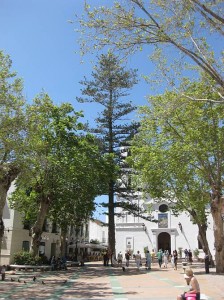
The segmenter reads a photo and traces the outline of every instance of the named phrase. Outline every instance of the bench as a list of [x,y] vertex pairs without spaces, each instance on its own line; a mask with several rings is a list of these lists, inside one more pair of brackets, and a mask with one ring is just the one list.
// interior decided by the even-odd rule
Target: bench
[[80,262],[78,261],[66,261],[66,266],[71,266],[69,267],[78,266],[80,265]]
[[10,265],[10,268],[14,270],[26,270],[24,271],[31,270],[35,271],[39,270],[42,271],[46,271],[51,269],[51,266],[47,265],[39,265],[41,266],[35,265],[19,265],[14,264]]

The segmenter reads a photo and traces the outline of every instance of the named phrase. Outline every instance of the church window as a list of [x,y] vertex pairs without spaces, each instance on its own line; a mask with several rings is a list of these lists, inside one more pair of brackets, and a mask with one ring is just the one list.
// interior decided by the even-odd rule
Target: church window
[[167,212],[168,210],[168,206],[165,204],[163,204],[159,206],[159,211],[163,213]]

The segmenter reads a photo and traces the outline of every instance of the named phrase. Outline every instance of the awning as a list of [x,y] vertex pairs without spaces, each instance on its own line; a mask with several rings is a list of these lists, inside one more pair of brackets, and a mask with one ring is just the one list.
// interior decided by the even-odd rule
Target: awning
[[[99,249],[107,249],[107,247],[108,246],[99,244],[87,243],[77,243],[77,248],[84,248]],[[70,248],[76,248],[76,243],[73,244],[68,246]]]

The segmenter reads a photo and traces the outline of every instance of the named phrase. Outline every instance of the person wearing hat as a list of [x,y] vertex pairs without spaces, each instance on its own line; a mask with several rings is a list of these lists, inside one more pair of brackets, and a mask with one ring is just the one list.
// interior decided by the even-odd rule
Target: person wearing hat
[[185,270],[185,272],[184,277],[187,283],[190,287],[189,291],[184,293],[184,294],[177,296],[177,300],[186,300],[191,299],[200,300],[200,289],[199,284],[197,280],[194,276],[192,269],[189,268]]

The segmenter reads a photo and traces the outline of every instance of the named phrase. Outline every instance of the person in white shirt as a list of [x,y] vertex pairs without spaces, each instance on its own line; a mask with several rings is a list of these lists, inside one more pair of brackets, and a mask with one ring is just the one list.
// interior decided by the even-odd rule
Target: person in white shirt
[[167,250],[165,250],[163,254],[163,256],[164,268],[167,268],[169,255],[169,251]]
[[123,256],[121,252],[119,252],[117,257],[118,265],[119,266],[121,267],[122,265]]
[[135,256],[136,265],[138,270],[140,269],[141,261],[141,255],[139,251],[137,251],[137,254]]

